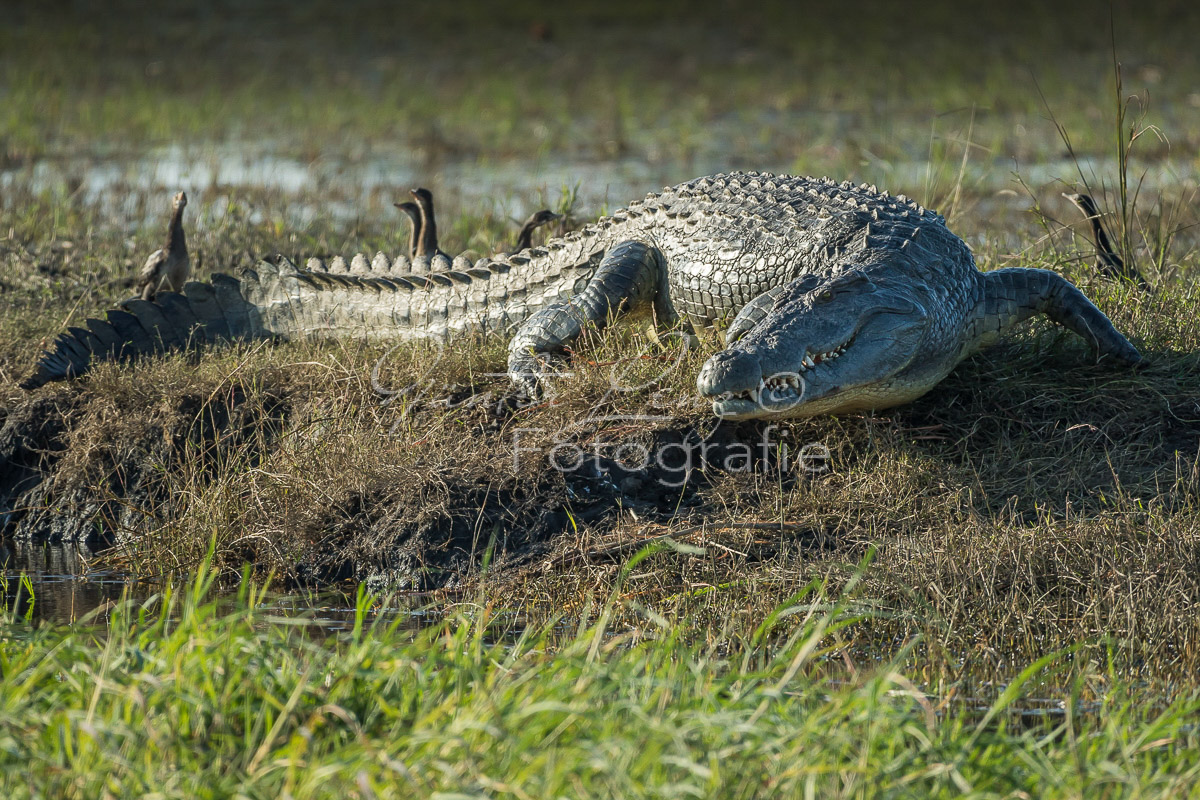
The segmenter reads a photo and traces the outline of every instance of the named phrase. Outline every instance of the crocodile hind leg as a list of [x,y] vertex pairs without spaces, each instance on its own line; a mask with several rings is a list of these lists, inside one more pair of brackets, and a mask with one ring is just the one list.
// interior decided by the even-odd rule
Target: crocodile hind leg
[[1078,288],[1056,273],[1047,270],[1013,268],[984,272],[984,295],[967,327],[967,352],[972,352],[993,342],[1005,331],[1020,322],[1042,313],[1081,336],[1089,344],[1095,358],[1110,357],[1123,364],[1136,365],[1143,360],[1137,349],[1114,327],[1110,321]]
[[666,274],[658,249],[638,241],[624,241],[608,251],[584,290],[568,301],[555,303],[535,313],[522,324],[509,344],[508,373],[515,386],[530,397],[539,396],[544,377],[553,371],[547,367],[591,324],[598,330],[605,327],[613,317],[655,299]]

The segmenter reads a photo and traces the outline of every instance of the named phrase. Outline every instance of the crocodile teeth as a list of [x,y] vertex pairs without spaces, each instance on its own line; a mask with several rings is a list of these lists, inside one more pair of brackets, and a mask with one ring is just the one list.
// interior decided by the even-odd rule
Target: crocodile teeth
[[788,391],[797,392],[801,381],[798,375],[783,373],[764,379],[764,385],[766,389],[775,394],[781,394]]
[[802,361],[801,370],[809,369],[824,362],[837,358],[844,353],[850,343],[848,342],[829,351],[813,355],[807,353]]
[[837,357],[840,353],[836,350],[832,350],[820,354],[814,357],[814,361],[818,364]]

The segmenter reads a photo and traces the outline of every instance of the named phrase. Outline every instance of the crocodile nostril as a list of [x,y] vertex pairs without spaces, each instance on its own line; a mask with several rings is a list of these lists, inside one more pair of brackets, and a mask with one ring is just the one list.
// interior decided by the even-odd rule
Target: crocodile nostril
[[757,357],[744,351],[726,350],[714,354],[704,363],[697,377],[697,389],[703,395],[711,396],[723,393],[757,389],[762,380],[761,366]]

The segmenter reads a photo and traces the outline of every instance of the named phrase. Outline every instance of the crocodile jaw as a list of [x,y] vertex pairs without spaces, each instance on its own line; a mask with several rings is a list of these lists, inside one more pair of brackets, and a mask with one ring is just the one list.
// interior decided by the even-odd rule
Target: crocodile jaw
[[742,339],[707,359],[696,380],[699,394],[712,399],[714,414],[725,419],[786,418],[886,407],[910,401],[929,389],[937,380],[925,380],[906,374],[924,338],[927,320],[923,309],[911,302],[906,309],[891,307],[870,309],[844,323],[845,314],[831,313],[814,325],[802,318],[780,321],[785,312],[773,312]]

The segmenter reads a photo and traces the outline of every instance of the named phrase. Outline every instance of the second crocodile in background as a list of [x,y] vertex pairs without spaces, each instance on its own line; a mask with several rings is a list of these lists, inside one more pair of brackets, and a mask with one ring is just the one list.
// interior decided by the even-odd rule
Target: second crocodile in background
[[623,312],[652,307],[660,323],[693,328],[728,322],[725,348],[708,358],[697,377],[697,388],[718,415],[729,418],[792,417],[894,406],[913,400],[931,389],[962,360],[1022,321],[1042,313],[1082,336],[1095,354],[1129,366],[1141,361],[1138,352],[1078,289],[1053,271],[1012,268],[980,273],[966,244],[946,228],[943,218],[900,195],[893,197],[865,184],[756,173],[734,173],[701,178],[658,192],[575,232],[512,256],[482,259],[472,267],[425,275],[397,274],[381,254],[355,275],[295,267],[283,257],[243,272],[239,279],[215,274],[211,283],[190,282],[182,294],[161,293],[155,303],[138,300],[62,335],[23,387],[83,374],[93,358],[124,358],[204,341],[263,338],[360,337],[380,340],[443,339],[472,332],[510,336],[508,372],[515,385],[535,396],[552,377],[554,364],[587,327],[602,328]]

